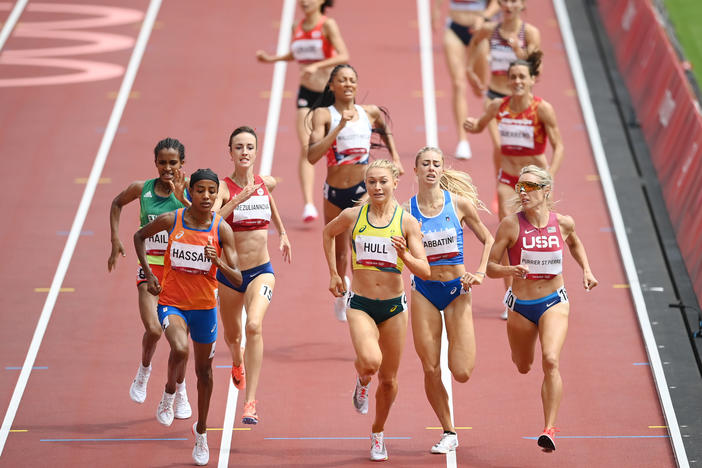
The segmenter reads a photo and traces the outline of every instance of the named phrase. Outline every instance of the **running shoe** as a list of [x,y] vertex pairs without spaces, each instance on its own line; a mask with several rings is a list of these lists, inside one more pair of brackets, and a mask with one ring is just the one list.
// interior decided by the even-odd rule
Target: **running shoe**
[[151,365],[147,368],[140,364],[138,371],[130,387],[130,392],[129,390],[130,397],[133,401],[142,404],[145,400],[147,392],[147,386],[151,371]]
[[455,451],[459,445],[457,437],[457,434],[453,434],[444,432],[441,437],[440,441],[433,446],[430,451],[434,454],[445,454],[451,451]]
[[253,400],[245,403],[244,408],[242,414],[242,423],[247,424],[254,425],[258,423],[258,416],[256,410],[256,406],[257,400]]
[[367,414],[369,405],[369,390],[370,382],[365,386],[360,383],[360,380],[357,376],[357,380],[353,396],[353,404],[357,412],[361,414]]
[[190,418],[192,414],[192,410],[188,400],[187,393],[184,385],[182,391],[176,391],[174,402],[174,417],[178,419],[186,419]]
[[384,461],[388,459],[387,451],[384,442],[384,435],[383,431],[378,433],[372,433],[371,437],[371,441],[370,460],[375,461]]
[[162,398],[159,404],[157,410],[156,415],[157,421],[166,426],[170,426],[172,424],[174,417],[174,401],[176,396],[176,392],[170,394],[164,391]]
[[302,218],[303,216],[303,221],[307,223],[311,222],[317,219],[318,217],[318,213],[315,206],[313,204],[309,203],[305,205],[303,211]]
[[246,383],[244,364],[242,359],[241,365],[237,366],[232,365],[232,369],[231,373],[234,386],[240,391],[245,389]]
[[351,284],[350,279],[346,276],[344,276],[344,279],[346,287],[346,293],[341,297],[335,299],[334,308],[334,312],[338,320],[343,322],[347,321],[346,314],[346,306],[349,294],[350,294],[350,288]]
[[506,307],[503,312],[500,314],[500,318],[504,320],[507,320],[508,318],[508,310]]
[[455,153],[455,157],[458,159],[465,160],[472,158],[472,154],[469,142],[466,140],[461,140],[457,146]]
[[195,422],[192,427],[192,431],[195,438],[195,445],[193,449],[192,456],[194,461],[196,465],[200,466],[207,465],[209,461],[209,449],[207,441],[207,436],[206,432],[203,434],[198,433],[196,429],[197,425],[197,422]]
[[536,443],[546,451],[555,451],[555,433],[560,431],[554,427],[545,428],[543,433],[539,437]]

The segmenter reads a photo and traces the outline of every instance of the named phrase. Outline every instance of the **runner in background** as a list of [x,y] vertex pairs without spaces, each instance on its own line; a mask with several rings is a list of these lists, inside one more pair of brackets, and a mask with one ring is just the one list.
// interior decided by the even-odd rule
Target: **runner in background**
[[[185,161],[185,147],[177,139],[166,138],[158,142],[154,150],[155,164],[159,178],[133,182],[112,201],[110,212],[110,224],[112,249],[108,262],[108,272],[116,268],[118,256],[126,256],[124,248],[119,238],[119,226],[122,207],[137,199],[140,203],[140,227],[144,226],[161,214],[182,208],[183,204],[174,195],[174,182],[178,177]],[[142,339],[141,363],[129,391],[131,399],[139,404],[146,400],[148,382],[152,368],[151,361],[162,332],[156,311],[158,298],[147,291],[147,282],[143,267],[138,265],[136,283],[138,291],[140,317],[145,330]],[[165,250],[168,242],[168,233],[164,231],[146,239],[146,259],[151,269],[158,279],[162,280]],[[189,418],[192,413],[188,400],[185,383],[185,368],[177,375],[178,389],[175,402],[175,417],[181,419]]]
[[297,97],[296,129],[300,146],[299,177],[304,203],[302,218],[307,223],[319,217],[313,201],[314,168],[307,160],[309,133],[309,123],[305,121],[311,105],[319,98],[329,78],[332,67],[348,62],[349,55],[336,21],[324,15],[325,9],[333,5],[333,0],[300,0],[299,4],[305,17],[294,27],[290,52],[279,56],[270,55],[260,49],[255,53],[259,61],[269,63],[284,60],[296,60],[300,65],[300,84]]
[[[391,134],[388,130],[387,120],[388,116],[384,109],[375,105],[356,105],[358,75],[351,65],[345,64],[336,66],[332,72],[321,98],[312,105],[312,127],[308,155],[309,162],[314,164],[326,156],[327,175],[324,187],[324,216],[327,224],[345,209],[353,206],[366,192],[364,179],[372,147],[386,147],[401,174],[404,172]],[[349,287],[350,281],[346,274],[348,266],[348,248],[350,240],[350,232],[345,232],[336,237],[335,262],[339,276],[344,278],[346,291]],[[343,297],[337,297],[334,306],[335,315],[339,321],[346,321],[345,309],[347,300]],[[372,144],[371,137],[373,132],[379,133],[383,145]]]
[[[488,80],[489,74],[486,43],[479,47],[469,47],[473,36],[499,9],[497,0],[450,0],[448,16],[443,37],[444,53],[452,84],[452,104],[458,139],[459,141],[454,154],[457,159],[468,159],[473,155],[462,123],[468,115],[467,96],[467,84],[470,83],[478,96],[482,96],[480,85]],[[440,11],[443,0],[435,0],[431,11],[432,17],[432,26],[434,30],[438,30],[440,19]]]

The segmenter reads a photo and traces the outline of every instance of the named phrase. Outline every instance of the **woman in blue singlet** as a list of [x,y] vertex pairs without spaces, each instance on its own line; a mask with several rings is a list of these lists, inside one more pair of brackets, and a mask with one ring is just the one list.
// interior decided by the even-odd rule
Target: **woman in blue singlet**
[[[412,329],[415,347],[423,367],[425,393],[442,426],[444,432],[439,442],[431,448],[431,453],[447,453],[458,448],[458,439],[451,418],[447,392],[442,383],[440,366],[442,319],[445,324],[448,340],[448,367],[455,380],[462,383],[468,381],[473,369],[476,355],[472,310],[471,287],[482,284],[489,254],[493,239],[489,231],[479,218],[478,209],[485,209],[468,174],[444,168],[444,156],[440,149],[426,146],[418,151],[415,161],[415,172],[419,185],[418,193],[403,206],[420,222],[424,246],[431,269],[429,280],[414,277],[411,299]],[[463,225],[470,229],[482,246],[482,252],[475,272],[467,272],[464,266]]]

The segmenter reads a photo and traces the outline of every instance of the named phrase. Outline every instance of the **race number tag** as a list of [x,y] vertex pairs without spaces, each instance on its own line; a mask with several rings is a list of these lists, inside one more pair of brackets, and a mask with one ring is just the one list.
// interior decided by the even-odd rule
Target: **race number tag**
[[175,270],[193,274],[205,274],[209,272],[212,266],[211,262],[205,255],[205,246],[182,243],[173,240],[171,245],[170,254],[171,268]]
[[264,297],[270,302],[272,299],[273,290],[267,285],[263,284],[260,290],[260,294]]
[[532,121],[527,119],[519,119],[503,118],[498,124],[501,146],[513,146],[532,149],[534,148],[534,129]]
[[451,228],[446,230],[426,232],[423,233],[423,242],[427,256],[428,261],[431,262],[443,259],[451,258],[459,255],[456,228]]
[[367,266],[371,266],[389,268],[395,268],[397,265],[397,252],[393,246],[390,238],[370,236],[357,235],[355,240],[356,254],[356,259],[357,263]]

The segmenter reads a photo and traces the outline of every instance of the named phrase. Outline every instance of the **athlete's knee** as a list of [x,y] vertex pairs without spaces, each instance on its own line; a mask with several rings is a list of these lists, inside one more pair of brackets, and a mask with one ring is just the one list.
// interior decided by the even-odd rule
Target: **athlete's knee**
[[211,364],[208,360],[208,362],[200,364],[196,364],[195,369],[196,376],[199,383],[210,384],[213,382],[213,377]]
[[452,374],[455,380],[460,383],[464,383],[468,381],[472,373],[473,368],[466,366],[450,366],[449,367]]
[[532,360],[527,360],[513,355],[512,358],[513,363],[515,364],[517,368],[519,373],[523,374],[527,374],[530,370],[532,365]]
[[393,392],[397,390],[398,386],[398,381],[396,375],[389,376],[379,375],[378,378],[378,390],[386,392]]
[[425,379],[441,379],[441,369],[439,364],[435,363],[423,362],[423,370]]
[[557,372],[559,368],[559,357],[557,353],[547,352],[542,355],[542,366],[544,373],[548,373]]
[[455,77],[452,80],[452,88],[454,92],[455,93],[459,92],[464,94],[467,88],[465,75],[460,75]]
[[261,336],[262,332],[262,321],[258,320],[249,320],[246,324],[246,336],[248,340],[257,337]]
[[176,361],[187,360],[188,356],[188,344],[186,340],[184,343],[171,343],[171,357]]
[[145,339],[150,342],[155,342],[159,340],[162,334],[162,329],[159,324],[153,325],[146,325],[144,336]]
[[357,362],[359,369],[359,373],[362,375],[375,375],[378,371],[381,365],[382,359],[374,356],[359,356]]

